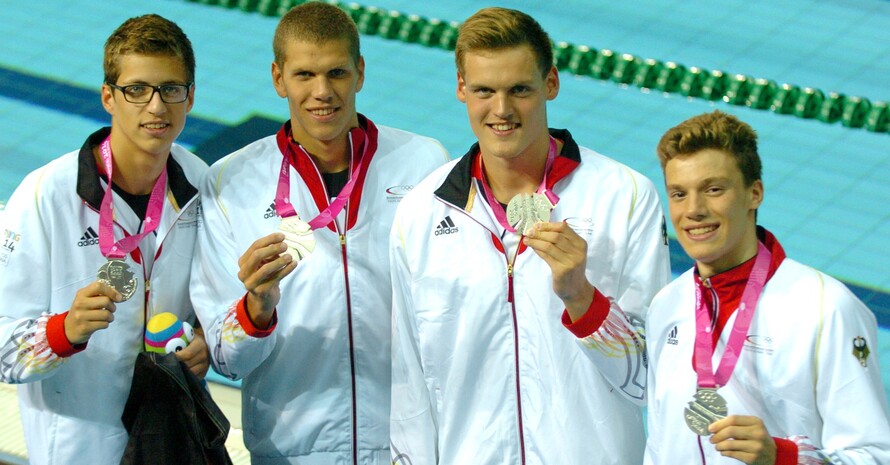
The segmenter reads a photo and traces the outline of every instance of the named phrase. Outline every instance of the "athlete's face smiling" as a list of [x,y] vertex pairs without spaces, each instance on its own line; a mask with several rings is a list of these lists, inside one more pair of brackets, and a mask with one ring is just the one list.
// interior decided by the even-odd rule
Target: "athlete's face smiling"
[[471,127],[479,142],[482,152],[488,156],[509,159],[529,155],[533,156],[539,152],[546,153],[549,142],[547,125],[546,102],[556,97],[559,87],[558,75],[554,67],[544,76],[538,67],[536,58],[530,46],[520,46],[503,50],[473,51],[466,53],[463,58],[463,72],[458,74],[457,98],[466,104]]
[[[171,146],[184,128],[186,117],[194,102],[194,89],[190,88],[186,101],[179,103],[164,103],[157,91],[148,103],[131,103],[126,100],[122,92],[105,84],[102,88],[102,102],[105,109],[112,117],[113,145],[116,151],[115,156],[134,156],[147,155],[154,158],[165,157],[169,154]],[[165,84],[188,84],[186,69],[180,58],[173,56],[161,56],[134,54],[127,54],[119,58],[120,75],[114,84],[121,87],[131,85],[142,84],[155,86]]]
[[679,241],[688,255],[696,261],[699,271],[703,277],[708,277],[739,265],[756,254],[757,244],[755,221],[755,212],[763,200],[763,186],[761,181],[754,181],[751,186],[746,186],[737,162],[728,154],[720,150],[704,149],[692,154],[679,156],[668,161],[664,170],[671,219]]
[[323,153],[323,147],[333,143],[344,141],[349,130],[357,124],[355,101],[357,92],[362,89],[364,74],[364,60],[360,57],[357,65],[349,52],[348,41],[342,40],[320,43],[298,40],[289,40],[286,46],[284,63],[280,66],[273,62],[272,67],[273,83],[278,95],[288,100],[294,139],[304,146],[311,154]]

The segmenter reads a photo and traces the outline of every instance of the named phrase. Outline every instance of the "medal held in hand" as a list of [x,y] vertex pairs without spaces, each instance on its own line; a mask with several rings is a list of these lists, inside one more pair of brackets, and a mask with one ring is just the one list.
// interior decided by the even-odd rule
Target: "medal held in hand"
[[129,300],[135,293],[137,286],[137,280],[135,275],[131,270],[129,266],[124,260],[116,259],[111,259],[102,265],[99,269],[97,275],[97,280],[106,284],[113,288],[121,294],[123,301]]
[[288,247],[287,251],[293,258],[295,262],[298,262],[313,252],[316,244],[313,231],[309,223],[302,220],[296,215],[283,218],[279,226],[279,230],[284,233],[285,237],[284,242]]
[[712,388],[699,388],[696,393],[692,401],[690,401],[684,412],[684,417],[687,425],[694,433],[700,436],[707,436],[711,434],[708,430],[708,426],[712,423],[726,417],[728,411],[726,401]]
[[553,205],[545,195],[537,193],[530,194],[519,194],[512,198],[507,206],[506,215],[508,224],[515,228],[516,231],[524,235],[528,234],[536,223],[549,221],[551,212]]

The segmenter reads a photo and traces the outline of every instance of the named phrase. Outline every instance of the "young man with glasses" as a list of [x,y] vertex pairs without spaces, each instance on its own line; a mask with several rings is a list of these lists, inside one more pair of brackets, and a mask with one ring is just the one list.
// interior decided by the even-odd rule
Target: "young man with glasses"
[[291,116],[278,133],[259,140],[213,164],[202,186],[205,217],[193,274],[192,296],[206,332],[216,370],[232,379],[242,379],[244,437],[253,464],[389,464],[389,438],[391,286],[387,256],[388,230],[400,197],[424,176],[447,160],[447,153],[435,140],[376,124],[355,109],[356,94],[363,86],[365,62],[360,53],[357,27],[342,9],[324,2],[307,2],[290,10],[281,18],[273,39],[272,81],[278,94],[287,100]]
[[455,54],[458,99],[466,105],[470,125],[478,141],[463,157],[434,172],[406,196],[397,212],[390,241],[394,293],[392,443],[395,464],[638,464],[642,461],[644,438],[641,409],[636,404],[644,402],[646,370],[641,328],[650,299],[669,279],[668,251],[657,193],[652,182],[630,168],[577,144],[567,129],[548,129],[547,102],[556,98],[560,88],[549,36],[533,18],[514,9],[482,8],[460,27]]
[[657,147],[666,186],[670,217],[680,243],[696,265],[659,292],[652,302],[646,328],[649,361],[648,439],[645,464],[770,465],[822,464],[871,465],[890,464],[890,422],[878,364],[875,315],[839,281],[787,257],[777,238],[755,222],[764,197],[761,162],[757,147],[757,135],[749,125],[728,114],[716,111],[693,117],[666,132]]
[[[127,19],[106,41],[104,62],[105,82],[101,90],[101,104],[111,116],[111,125],[90,135],[80,150],[70,152],[28,175],[9,200],[0,229],[4,232],[0,261],[0,381],[17,384],[30,464],[119,464],[129,439],[121,418],[129,392],[136,355],[143,350],[144,323],[156,313],[171,312],[184,321],[196,321],[188,293],[190,265],[200,213],[197,186],[207,164],[175,143],[194,101],[194,56],[190,41],[177,25],[155,14]],[[203,337],[199,333],[189,346],[175,355],[201,378],[209,368],[209,355]]]

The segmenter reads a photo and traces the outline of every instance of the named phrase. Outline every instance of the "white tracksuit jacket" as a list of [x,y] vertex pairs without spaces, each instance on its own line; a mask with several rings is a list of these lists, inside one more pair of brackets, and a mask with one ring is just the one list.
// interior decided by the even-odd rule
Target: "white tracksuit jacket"
[[[277,230],[280,221],[273,206],[284,145],[290,139],[288,122],[278,134],[255,142],[213,164],[201,189],[207,200],[204,207],[205,219],[194,269],[192,297],[205,330],[215,369],[231,379],[242,379],[244,439],[254,464],[283,464],[384,464],[389,462],[389,431],[391,291],[387,241],[393,215],[401,197],[426,175],[449,159],[443,147],[432,139],[391,128],[375,126],[360,115],[361,124],[377,147],[367,171],[357,184],[341,217],[351,225],[342,235],[334,225],[314,231],[317,247],[281,284],[281,297],[277,309],[277,324],[272,331],[257,331],[238,304],[246,292],[238,277],[238,259],[254,241]],[[290,167],[291,201],[300,217],[309,222],[328,201],[320,175],[308,155],[299,151],[297,169]]]
[[[786,257],[763,289],[738,362],[727,385],[717,391],[728,402],[728,415],[753,415],[762,419],[771,436],[790,439],[798,444],[800,464],[890,465],[890,428],[887,405],[878,364],[875,316],[838,280]],[[695,272],[691,269],[662,290],[653,300],[646,325],[647,343],[650,360],[649,377],[648,440],[645,463],[650,465],[703,464],[697,436],[686,427],[683,412],[695,392],[697,377],[691,362],[695,338]],[[721,456],[707,440],[703,438],[704,463],[708,465],[738,465],[739,461]],[[721,334],[714,356],[714,368],[722,355],[735,318],[733,314]],[[862,364],[854,353],[854,340],[861,336],[871,352]],[[766,242],[775,257],[779,244]]]
[[401,465],[440,464],[636,464],[642,461],[645,440],[639,403],[644,401],[646,368],[642,342],[638,335],[651,297],[670,280],[668,250],[659,199],[651,181],[623,165],[590,150],[578,147],[566,130],[553,130],[551,134],[565,143],[550,172],[559,201],[551,216],[552,221],[565,220],[588,243],[587,278],[613,303],[607,319],[599,330],[579,340],[561,324],[565,306],[553,291],[550,267],[531,249],[524,249],[511,268],[500,239],[503,229],[493,218],[472,174],[478,144],[467,155],[432,174],[406,197],[398,209],[390,241],[394,292],[392,443],[394,462]]
[[[185,321],[195,321],[188,293],[189,273],[199,218],[199,198],[195,187],[208,166],[198,158],[175,144],[168,165],[168,182],[160,227],[141,242],[138,264],[131,253],[125,259],[139,279],[136,293],[128,301],[116,304],[115,319],[108,328],[94,333],[83,351],[71,347],[64,334],[64,318],[78,290],[96,280],[97,269],[107,261],[100,253],[98,241],[99,208],[104,191],[91,150],[110,133],[108,127],[91,135],[80,151],[70,152],[28,175],[9,200],[0,230],[4,232],[0,261],[0,381],[17,384],[25,436],[31,464],[73,464],[118,465],[128,438],[120,419],[129,392],[136,355],[143,349],[144,323],[155,313],[172,312]],[[140,221],[127,204],[114,193],[115,240],[138,232]],[[145,287],[147,279],[151,284],[151,293]]]

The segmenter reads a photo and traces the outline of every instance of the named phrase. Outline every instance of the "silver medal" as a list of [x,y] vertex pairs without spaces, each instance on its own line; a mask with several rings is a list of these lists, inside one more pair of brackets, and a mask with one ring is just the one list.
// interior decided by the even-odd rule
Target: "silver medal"
[[684,417],[689,428],[695,433],[700,436],[707,436],[711,434],[708,430],[708,425],[727,416],[727,405],[725,400],[718,394],[714,388],[698,388],[693,400],[689,402],[688,406],[684,412]]
[[288,247],[287,251],[293,258],[295,262],[298,262],[313,252],[316,244],[313,231],[308,223],[302,220],[296,215],[283,218],[279,226],[279,230],[284,233],[285,237],[284,241]]
[[97,275],[97,280],[106,284],[113,288],[120,293],[124,301],[129,300],[135,293],[137,286],[137,280],[135,275],[125,261],[120,259],[110,259],[99,268]]
[[549,221],[551,211],[553,206],[549,200],[545,195],[537,193],[531,194],[519,194],[512,198],[508,204],[506,212],[507,222],[519,232],[525,235],[528,234],[536,223]]

